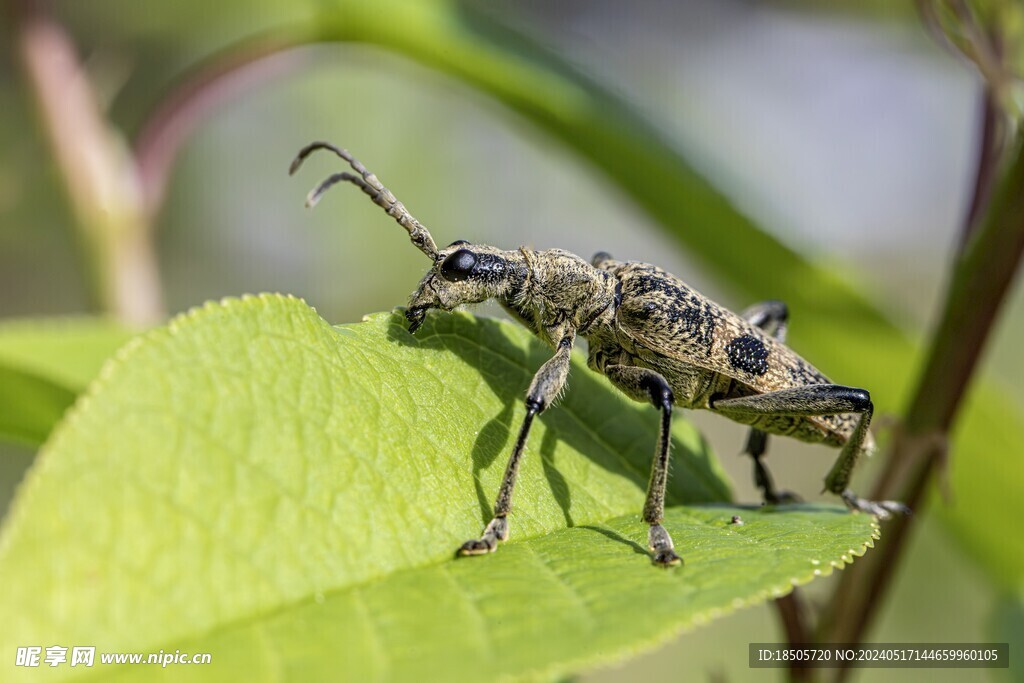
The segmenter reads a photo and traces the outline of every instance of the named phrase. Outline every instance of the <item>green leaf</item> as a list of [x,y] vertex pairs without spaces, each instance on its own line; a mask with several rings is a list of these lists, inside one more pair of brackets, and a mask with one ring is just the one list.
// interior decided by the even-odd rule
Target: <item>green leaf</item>
[[17,320],[0,322],[0,438],[9,438],[35,446],[41,445],[74,399],[98,373],[101,366],[134,333],[112,321],[86,318],[67,319]]
[[[657,411],[625,399],[575,359],[566,398],[535,423],[517,489],[511,540],[492,556],[454,561],[453,548],[478,532],[486,519],[523,411],[521,396],[533,371],[550,353],[518,326],[461,314],[432,316],[415,339],[395,315],[377,314],[364,323],[332,328],[297,299],[264,296],[204,306],[128,344],[54,433],[24,483],[1,534],[0,652],[27,645],[95,645],[99,652],[211,652],[213,666],[168,667],[166,676],[199,680],[407,680],[425,676],[446,680],[537,677],[613,660],[736,607],[778,595],[861,554],[878,532],[872,519],[836,508],[807,506],[770,512],[709,505],[730,495],[714,459],[690,424],[676,419],[670,501],[666,522],[688,564],[669,572],[653,566],[643,549],[647,533],[639,518],[657,426]],[[154,677],[156,667],[111,667],[91,674]],[[21,673],[8,662],[5,681]],[[729,525],[733,514],[743,515],[745,525]]]
[[[1019,402],[1006,390],[989,382],[971,390],[959,420],[958,433],[950,446],[950,462],[947,470],[939,472],[938,478],[945,483],[932,497],[937,515],[982,565],[997,585],[1004,591],[1020,591],[1024,586],[1024,535],[1007,531],[1004,520],[1017,519],[1024,511],[1021,494],[1024,489],[1024,470],[1020,463],[1021,446],[1024,442],[1024,422],[1020,417],[1024,412]],[[943,487],[949,491],[948,501],[942,495]]]
[[[1019,653],[1024,646],[1024,593],[1001,595],[995,604],[988,630],[992,642],[1009,644],[1010,653]],[[1002,670],[1003,676],[996,675],[995,680],[1013,681],[1019,683],[1024,680],[1024,670],[1017,661],[1012,660],[1011,668]]]
[[56,423],[75,399],[76,393],[63,387],[30,374],[0,365],[0,437],[35,446],[42,444]]
[[[256,622],[233,624],[207,637],[174,645],[185,652],[210,651],[218,664],[207,671],[189,670],[190,680],[215,680],[226,672],[249,680],[358,681],[473,681],[506,679],[555,680],[558,676],[618,660],[665,641],[675,633],[752,604],[780,596],[862,553],[872,534],[870,518],[830,506],[774,512],[727,507],[670,508],[665,523],[688,547],[686,568],[666,571],[652,567],[642,546],[647,530],[635,514],[508,544],[487,560],[450,561],[411,571],[401,571],[369,584],[349,586]],[[152,676],[128,672],[127,680],[150,680]],[[743,515],[743,527],[728,524],[733,514]],[[167,674],[168,680],[181,680],[182,668]]]

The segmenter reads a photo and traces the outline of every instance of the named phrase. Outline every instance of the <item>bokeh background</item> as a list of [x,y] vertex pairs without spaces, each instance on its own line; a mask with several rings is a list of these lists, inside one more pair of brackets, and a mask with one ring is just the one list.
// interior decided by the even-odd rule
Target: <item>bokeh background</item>
[[[741,210],[795,249],[847,276],[904,328],[920,339],[934,320],[973,184],[981,109],[981,79],[939,47],[922,28],[911,3],[832,3],[646,0],[639,3],[531,0],[488,5],[486,12],[532,37],[624,97]],[[286,170],[298,147],[319,138],[350,148],[445,243],[461,238],[504,246],[562,247],[588,257],[597,250],[661,265],[731,308],[748,306],[574,153],[486,95],[412,61],[370,47],[329,45],[303,49],[294,59],[257,72],[204,112],[173,164],[165,200],[154,221],[158,267],[167,313],[179,313],[206,300],[271,290],[301,295],[330,322],[347,322],[403,303],[428,264],[378,208],[351,192],[332,193],[311,213],[301,206],[307,189],[338,164],[317,158],[295,179]],[[181,71],[232,41],[309,15],[318,3],[93,0],[55,3],[55,14],[69,31],[106,114],[128,145]],[[0,318],[62,316],[94,312],[73,215],[6,28],[0,55]],[[992,621],[999,598],[982,573],[930,517],[919,530],[870,641],[965,642],[993,640]],[[782,639],[775,612],[766,604],[721,619],[620,667],[586,674],[582,680],[762,680],[780,673],[747,669],[746,643]],[[1017,282],[986,355],[983,370],[1024,399],[1024,293]],[[775,439],[770,461],[779,484],[814,499],[833,453]],[[747,459],[738,458],[745,431],[708,415],[694,415],[734,480],[737,500],[756,501]],[[34,455],[29,448],[0,443],[2,508]],[[918,680],[923,671],[874,670],[856,680]],[[827,594],[831,577],[808,587],[811,602]],[[929,680],[963,680],[963,672],[932,671]],[[691,225],[689,230],[714,231],[715,225]],[[870,465],[858,480],[871,480]]]

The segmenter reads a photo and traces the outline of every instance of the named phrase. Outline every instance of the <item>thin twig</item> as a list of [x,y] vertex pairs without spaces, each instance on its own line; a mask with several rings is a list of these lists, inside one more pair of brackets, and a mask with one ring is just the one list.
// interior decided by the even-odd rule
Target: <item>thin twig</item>
[[967,43],[960,48],[968,51],[964,53],[974,62],[988,86],[996,95],[997,102],[1001,102],[1010,76],[1001,58],[997,44],[992,34],[979,24],[975,13],[965,0],[947,0],[960,23],[959,26]]

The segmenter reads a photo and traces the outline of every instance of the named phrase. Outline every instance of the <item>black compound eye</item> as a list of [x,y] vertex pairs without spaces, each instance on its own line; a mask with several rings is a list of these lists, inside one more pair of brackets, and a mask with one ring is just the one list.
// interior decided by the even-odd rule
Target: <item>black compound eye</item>
[[477,263],[477,258],[475,254],[467,249],[460,249],[447,257],[441,265],[440,272],[445,279],[451,281],[462,281],[468,278]]
[[452,243],[448,245],[450,247],[463,244],[469,244],[468,240],[464,240],[460,239],[460,240],[453,241]]

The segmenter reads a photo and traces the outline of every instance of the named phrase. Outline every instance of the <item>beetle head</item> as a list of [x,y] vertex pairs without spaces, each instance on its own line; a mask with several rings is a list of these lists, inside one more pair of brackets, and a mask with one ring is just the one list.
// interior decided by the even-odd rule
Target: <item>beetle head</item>
[[461,305],[481,302],[491,298],[507,296],[523,285],[526,275],[526,264],[521,252],[500,250],[492,246],[471,244],[461,239],[439,251],[432,268],[424,277],[410,299],[406,314],[412,333],[421,325],[427,310],[433,308],[451,310]]

